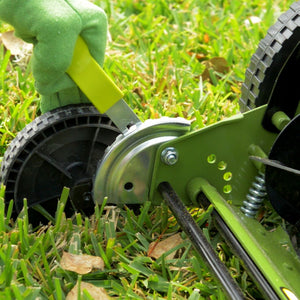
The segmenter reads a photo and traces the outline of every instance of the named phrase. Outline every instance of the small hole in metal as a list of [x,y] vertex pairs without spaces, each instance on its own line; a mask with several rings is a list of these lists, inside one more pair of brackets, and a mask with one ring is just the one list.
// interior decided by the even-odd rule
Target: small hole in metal
[[220,161],[218,164],[218,169],[221,170],[225,170],[227,166],[227,163],[223,161]]
[[132,182],[128,182],[124,184],[124,189],[127,191],[131,191],[132,190],[134,186]]
[[207,158],[207,162],[211,164],[214,164],[216,161],[216,155],[214,154],[210,154]]
[[223,179],[226,181],[230,181],[232,178],[232,173],[231,172],[227,172],[223,175]]
[[227,194],[231,193],[232,189],[231,185],[227,184],[229,185],[225,185],[223,188],[223,192],[226,194]]

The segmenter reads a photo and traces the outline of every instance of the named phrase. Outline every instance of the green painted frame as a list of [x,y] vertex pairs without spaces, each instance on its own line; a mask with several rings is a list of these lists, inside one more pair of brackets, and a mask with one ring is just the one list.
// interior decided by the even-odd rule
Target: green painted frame
[[[237,115],[204,128],[175,139],[160,146],[157,151],[150,191],[150,198],[153,203],[159,203],[163,201],[157,189],[160,182],[168,181],[182,200],[187,205],[197,205],[197,196],[200,192],[204,193],[250,257],[267,280],[280,299],[290,299],[288,293],[295,294],[300,299],[300,260],[291,245],[289,237],[280,226],[272,232],[268,231],[255,219],[248,218],[239,210],[259,169],[263,169],[263,165],[258,165],[249,159],[249,155],[257,155],[257,151],[268,154],[277,134],[268,132],[260,125],[266,109],[266,105],[245,113]],[[173,165],[167,165],[161,159],[161,152],[168,147],[176,148],[178,155],[178,162]]]

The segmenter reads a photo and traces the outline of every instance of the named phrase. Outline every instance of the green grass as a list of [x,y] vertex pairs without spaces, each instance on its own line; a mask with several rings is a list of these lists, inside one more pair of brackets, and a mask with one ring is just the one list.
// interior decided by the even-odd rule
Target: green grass
[[[197,129],[237,113],[241,86],[248,63],[260,40],[282,11],[287,10],[292,1],[250,1],[241,6],[241,1],[217,0],[206,1],[202,0],[153,0],[143,1],[127,0],[121,1],[93,1],[104,8],[108,15],[112,40],[108,45],[104,69],[125,93],[125,99],[142,120],[164,116],[181,116],[193,121],[192,128]],[[223,294],[206,267],[192,248],[190,242],[186,239],[176,259],[166,261],[165,257],[155,260],[147,256],[148,245],[152,242],[178,232],[179,228],[174,218],[164,205],[154,208],[148,202],[142,206],[139,213],[127,208],[95,207],[95,214],[89,219],[77,213],[72,219],[66,219],[63,210],[67,198],[65,193],[58,205],[55,221],[34,231],[28,221],[26,207],[15,222],[10,220],[11,204],[6,203],[7,213],[5,218],[2,188],[0,195],[0,299],[63,299],[79,279],[105,288],[110,296],[129,299],[224,299]],[[19,131],[39,114],[39,97],[34,88],[34,82],[29,65],[20,65],[0,46],[0,157],[2,157],[9,143]],[[239,260],[234,256],[218,234],[210,230],[210,215],[200,210],[193,210],[194,216],[211,241],[219,256],[250,298],[259,299],[259,294]],[[63,270],[59,263],[63,251],[79,254],[83,253],[102,256],[105,263],[105,270],[82,276]],[[210,80],[203,80],[201,76],[205,68],[204,62],[215,57],[222,57],[227,61],[229,69],[222,73],[210,71]],[[263,22],[246,26],[245,21],[251,16],[259,16]],[[11,27],[0,22],[0,33]]]

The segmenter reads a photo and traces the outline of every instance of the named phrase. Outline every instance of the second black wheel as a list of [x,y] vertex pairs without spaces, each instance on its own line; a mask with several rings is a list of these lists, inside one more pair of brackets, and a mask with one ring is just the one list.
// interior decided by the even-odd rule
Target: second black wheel
[[[270,114],[280,110],[283,111],[292,119],[299,101],[298,77],[297,75],[299,70],[300,64],[300,1],[292,4],[289,10],[282,14],[274,25],[270,27],[264,39],[261,40],[256,51],[253,55],[249,66],[246,71],[245,78],[242,88],[242,94],[240,100],[240,105],[242,112],[271,102],[272,110]],[[271,115],[265,117],[263,124],[266,129],[275,131],[274,126],[270,123]]]

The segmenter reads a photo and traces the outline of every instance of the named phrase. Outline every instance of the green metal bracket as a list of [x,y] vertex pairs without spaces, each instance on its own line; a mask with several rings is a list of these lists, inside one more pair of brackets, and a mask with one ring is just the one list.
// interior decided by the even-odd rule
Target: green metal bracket
[[[263,152],[268,153],[277,135],[263,129],[259,121],[263,117],[266,106],[263,106],[243,114],[239,114],[194,132],[189,133],[183,136],[164,144],[158,149],[151,186],[150,197],[156,204],[162,201],[157,191],[157,187],[160,182],[167,181],[173,186],[181,199],[187,204],[191,203],[186,190],[187,183],[192,179],[199,176],[205,178],[215,186],[224,199],[229,200],[238,205],[242,203],[252,181],[257,174],[257,169],[249,158],[250,145],[256,145],[261,148]],[[178,160],[176,164],[170,166],[164,163],[160,157],[164,149],[170,147],[176,149],[178,156]]]
[[196,200],[197,195],[201,192],[205,194],[219,214],[251,258],[260,269],[264,276],[281,299],[287,299],[282,289],[288,290],[292,293],[299,296],[300,292],[299,280],[300,276],[300,261],[296,253],[292,250],[293,248],[289,240],[289,238],[281,227],[277,227],[275,231],[268,231],[258,222],[254,219],[246,217],[236,206],[229,205],[218,192],[209,182],[202,178],[194,178],[188,185],[187,189],[191,199]]
[[[280,299],[295,299],[300,298],[300,261],[289,241],[289,237],[281,227],[271,232],[267,231],[256,219],[246,217],[240,210],[242,204],[255,177],[264,167],[250,160],[248,155],[256,155],[264,157],[268,154],[278,134],[271,133],[263,129],[261,122],[267,106],[262,106],[246,113],[241,114],[188,134],[161,145],[157,151],[150,193],[150,200],[159,204],[162,200],[157,188],[161,182],[169,182],[184,203],[197,205],[197,196],[200,192],[204,192],[224,221],[266,278]],[[177,162],[171,165],[166,164],[162,158],[164,151],[170,147],[177,155]],[[296,298],[289,298],[296,294]]]

